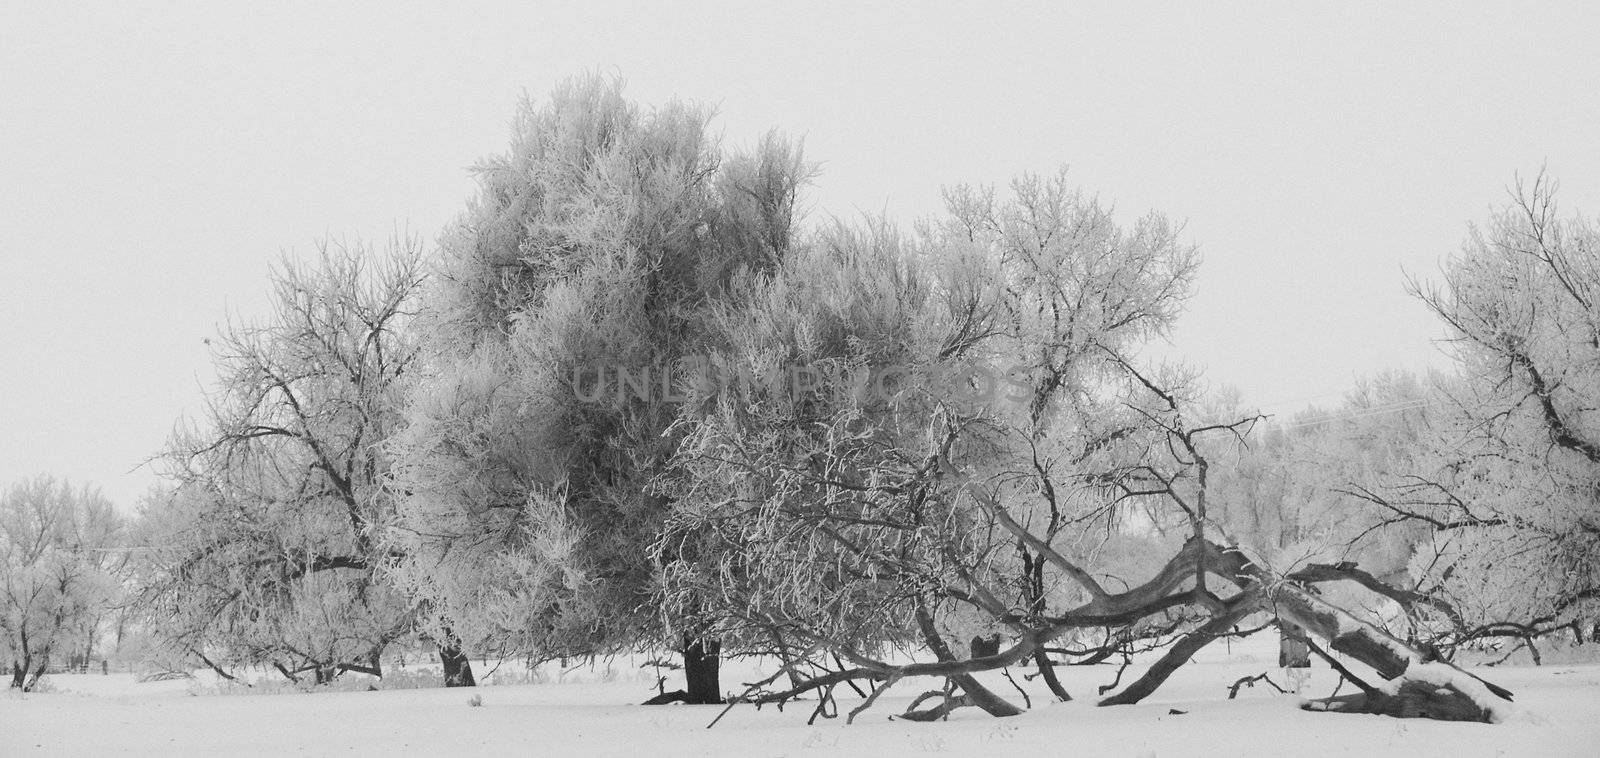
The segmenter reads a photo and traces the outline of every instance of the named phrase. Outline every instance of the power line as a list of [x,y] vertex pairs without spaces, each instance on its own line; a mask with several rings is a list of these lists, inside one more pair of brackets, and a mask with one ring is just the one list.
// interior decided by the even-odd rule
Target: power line
[[1438,399],[1424,399],[1403,401],[1381,406],[1353,410],[1348,412],[1338,412],[1281,425],[1280,428],[1287,430],[1322,424],[1340,420],[1354,420],[1424,408],[1439,405],[1442,401]]

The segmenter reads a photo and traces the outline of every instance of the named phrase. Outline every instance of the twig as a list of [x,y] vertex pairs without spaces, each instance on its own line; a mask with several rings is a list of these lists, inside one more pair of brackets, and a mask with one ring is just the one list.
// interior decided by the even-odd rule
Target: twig
[[[807,721],[807,726],[812,725],[819,716],[826,719],[837,718],[837,705],[832,696],[835,685],[828,685],[821,694],[816,707]],[[829,704],[833,706],[832,713],[828,709]]]
[[1026,691],[1015,681],[1010,672],[1009,667],[1001,671],[1005,677],[1021,695],[1024,700],[1024,709],[1031,709],[1031,699]]
[[850,712],[847,717],[846,724],[852,724],[855,717],[866,710],[871,707],[878,698],[902,677],[902,673],[896,672],[883,682],[883,684],[877,687],[865,701]]
[[1287,694],[1288,691],[1279,686],[1269,678],[1266,671],[1256,675],[1243,677],[1236,681],[1228,688],[1229,692],[1229,699],[1235,699],[1241,686],[1245,686],[1254,687],[1255,682],[1260,681],[1264,681],[1282,694]]

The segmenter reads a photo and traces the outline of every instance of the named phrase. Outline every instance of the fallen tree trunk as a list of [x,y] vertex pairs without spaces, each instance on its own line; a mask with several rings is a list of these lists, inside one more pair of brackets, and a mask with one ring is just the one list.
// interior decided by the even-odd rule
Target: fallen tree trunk
[[[1098,596],[1062,616],[1022,617],[998,608],[990,612],[1019,632],[1018,642],[993,654],[957,660],[934,627],[925,607],[918,610],[918,623],[937,661],[894,665],[839,649],[855,666],[804,679],[785,691],[773,692],[761,689],[781,673],[754,685],[731,703],[780,704],[814,689],[829,693],[834,685],[863,679],[882,683],[851,716],[870,708],[877,696],[904,677],[937,676],[948,679],[944,690],[926,692],[916,703],[937,697],[942,701],[936,707],[920,711],[913,708],[899,717],[909,720],[937,720],[958,707],[975,706],[997,716],[1013,715],[1021,711],[977,682],[973,673],[1003,668],[1030,657],[1069,629],[1124,626],[1182,606],[1204,607],[1211,612],[1202,625],[1179,640],[1149,671],[1121,692],[1101,700],[1100,705],[1130,704],[1147,697],[1207,644],[1228,634],[1230,629],[1253,611],[1272,611],[1280,624],[1296,626],[1308,639],[1324,640],[1329,648],[1362,662],[1387,681],[1369,686],[1341,667],[1340,672],[1363,686],[1363,694],[1306,704],[1306,709],[1372,713],[1451,720],[1498,722],[1510,717],[1512,693],[1415,648],[1313,594],[1303,583],[1276,577],[1237,550],[1193,537],[1148,582],[1123,592]],[[1204,572],[1236,585],[1241,592],[1224,600],[1204,590],[1193,578]],[[966,599],[982,607],[991,603],[976,594]],[[1043,626],[1024,625],[1025,620],[1043,620]]]
[[1293,625],[1299,632],[1325,640],[1330,648],[1366,664],[1387,681],[1384,685],[1366,687],[1362,694],[1307,703],[1307,709],[1464,721],[1501,722],[1511,716],[1512,693],[1405,643],[1381,629],[1318,597],[1296,581],[1280,581],[1235,549],[1192,540],[1185,547],[1210,571],[1223,575],[1247,593],[1232,600],[1204,626],[1179,641],[1146,674],[1122,692],[1101,701],[1102,706],[1137,702],[1150,694],[1196,652],[1258,606],[1252,596],[1255,590],[1265,587],[1265,605],[1275,612],[1280,624]]
[[1419,676],[1407,676],[1393,682],[1392,692],[1387,689],[1310,701],[1303,707],[1307,710],[1385,715],[1402,718],[1428,718],[1437,720],[1493,723],[1505,720],[1508,711],[1492,704],[1497,697],[1485,689],[1482,697],[1474,697],[1456,688],[1457,679],[1452,676],[1440,677],[1444,684],[1432,683]]
[[1313,594],[1295,581],[1272,581],[1263,569],[1249,564],[1241,576],[1269,586],[1268,599],[1279,618],[1328,643],[1329,648],[1362,662],[1388,681],[1367,693],[1308,703],[1307,709],[1381,714],[1402,717],[1420,717],[1450,720],[1501,722],[1510,716],[1512,693],[1399,640],[1377,626],[1364,621]]

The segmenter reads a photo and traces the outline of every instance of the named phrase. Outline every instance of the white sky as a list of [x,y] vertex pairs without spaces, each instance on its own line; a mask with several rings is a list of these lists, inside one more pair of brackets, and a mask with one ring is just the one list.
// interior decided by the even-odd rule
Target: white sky
[[1183,221],[1206,259],[1197,293],[1173,349],[1270,411],[1335,400],[1358,377],[1386,367],[1419,369],[1444,363],[1430,341],[1441,329],[1403,293],[1402,270],[1429,276],[1514,178],[1545,165],[1561,182],[1564,207],[1600,215],[1600,11],[1585,3],[1537,3],[1467,11],[1447,4],[1105,4],[1062,10],[1054,4],[741,3],[508,3],[330,9],[323,4],[8,5],[0,17],[0,484],[43,471],[98,484],[128,508],[154,479],[134,466],[157,451],[180,414],[197,412],[210,371],[204,340],[229,313],[257,316],[265,306],[267,266],[281,254],[306,255],[324,235],[379,239],[405,227],[430,240],[473,191],[464,166],[507,145],[507,124],[522,91],[542,97],[560,78],[595,67],[625,76],[633,99],[656,104],[674,95],[716,103],[728,144],[748,144],[769,126],[802,136],[825,170],[810,198],[815,214],[886,210],[903,219],[936,211],[941,184],[1004,181],[1018,172],[1070,164],[1077,182],[1116,203],[1125,221],[1152,207]]

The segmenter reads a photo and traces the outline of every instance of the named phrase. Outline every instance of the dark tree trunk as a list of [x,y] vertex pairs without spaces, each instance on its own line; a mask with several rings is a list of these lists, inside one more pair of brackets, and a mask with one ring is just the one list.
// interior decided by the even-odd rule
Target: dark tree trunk
[[[1025,570],[1028,576],[1027,590],[1031,609],[1035,614],[1042,614],[1046,607],[1046,601],[1043,568],[1046,561],[1044,557],[1032,558],[1025,549],[1019,548],[1023,555]],[[1068,702],[1073,699],[1061,683],[1055,671],[1055,664],[1045,649],[1041,646],[1032,653],[1038,673],[1044,680],[1054,697],[1063,702]],[[976,638],[973,640],[973,657],[980,657]],[[998,635],[996,635],[992,654],[998,654]]]
[[464,651],[457,645],[448,645],[440,643],[439,656],[443,666],[445,687],[470,687],[477,686],[470,661]]
[[687,641],[683,653],[686,687],[684,694],[684,702],[691,704],[719,704],[724,702],[720,686],[720,642],[715,640],[705,640]]
[[39,657],[39,661],[25,683],[22,687],[23,692],[31,692],[37,685],[39,681],[46,672],[49,665],[49,653],[47,652]]
[[32,666],[32,656],[28,633],[25,628],[19,632],[19,644],[16,649],[22,654],[20,663],[13,658],[13,675],[11,687],[26,691],[27,676]]
[[1280,633],[1279,668],[1310,668],[1310,651],[1304,637],[1305,631],[1291,622],[1283,621],[1279,623]]
[[439,655],[442,665],[446,687],[475,687],[476,681],[468,656],[462,648],[460,639],[446,626],[437,642]]
[[314,668],[314,683],[318,685],[330,684],[337,677],[340,672],[338,668],[332,665],[327,665],[317,664]]

